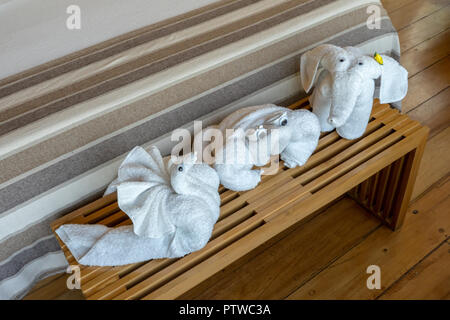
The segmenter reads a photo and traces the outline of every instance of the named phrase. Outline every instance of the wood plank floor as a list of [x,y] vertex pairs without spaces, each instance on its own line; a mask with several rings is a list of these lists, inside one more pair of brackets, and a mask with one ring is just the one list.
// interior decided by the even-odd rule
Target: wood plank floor
[[[382,2],[399,33],[402,52],[401,62],[409,70],[409,92],[403,103],[403,110],[412,118],[430,127],[431,131],[419,172],[413,195],[404,226],[396,232],[391,232],[351,200],[344,198],[314,218],[298,227],[263,251],[238,265],[225,270],[218,276],[187,294],[184,298],[208,299],[450,299],[450,155],[450,0],[383,0]],[[57,275],[39,282],[24,299],[83,299],[79,290],[67,290],[66,285],[67,275]],[[381,270],[381,289],[369,290],[366,286],[366,268],[370,265],[378,265]]]

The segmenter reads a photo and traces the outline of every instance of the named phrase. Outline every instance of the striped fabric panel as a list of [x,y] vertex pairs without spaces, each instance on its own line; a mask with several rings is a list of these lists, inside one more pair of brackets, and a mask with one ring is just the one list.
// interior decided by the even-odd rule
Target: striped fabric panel
[[[105,48],[103,44],[91,49],[95,51],[78,58],[74,58],[36,73],[15,81],[9,81],[3,85],[0,80],[0,112],[15,106],[20,106],[29,99],[30,95],[43,95],[85,79],[107,70],[116,65],[118,60],[122,64],[133,60],[154,51],[162,46],[166,46],[200,33],[204,30],[204,24],[213,20],[216,26],[227,24],[240,19],[242,10],[254,12],[261,11],[277,2],[282,2],[286,0],[273,0],[269,1],[246,0],[234,2],[217,10],[204,12],[204,13],[169,25],[165,24],[157,29],[153,28],[149,31],[135,36],[131,34],[124,40]],[[20,114],[20,110],[9,110],[9,116]],[[4,112],[0,119],[4,120],[8,117],[8,113]]]
[[15,299],[20,299],[29,291],[30,287],[38,281],[54,274],[61,273],[67,269],[67,262],[64,255],[60,249],[59,251],[41,254],[39,257],[29,262],[12,276],[0,282],[0,300]]
[[[3,92],[2,96],[38,83],[42,82],[42,79],[49,79],[65,73],[69,71],[78,69],[83,66],[98,61],[132,47],[141,44],[138,39],[139,36],[150,33],[154,30],[164,28],[169,31],[175,31],[181,29],[176,25],[180,23],[185,27],[195,24],[197,20],[206,14],[215,15],[220,15],[222,10],[228,11],[245,6],[259,0],[252,0],[245,2],[238,2],[234,0],[222,0],[185,13],[127,33],[116,37],[95,45],[48,62],[38,66],[0,80],[0,87],[9,86],[9,92]],[[145,42],[145,38],[141,38]]]
[[[17,105],[12,106],[0,112],[0,134],[6,133],[50,114],[84,101],[109,91],[133,82],[197,56],[235,41],[279,23],[284,19],[298,14],[298,10],[304,10],[303,6],[298,6],[306,0],[282,1],[267,1],[270,5],[282,2],[277,6],[273,6],[263,11],[224,25],[218,28],[214,20],[206,23],[215,29],[197,34],[192,34],[188,37],[171,45],[166,45],[158,50],[151,50],[128,62],[120,64],[86,78],[67,85],[46,94]],[[155,47],[154,41],[149,41],[148,46]],[[3,90],[10,95],[12,90],[6,90],[8,86]],[[324,2],[330,2],[330,0],[324,0],[312,3]],[[236,16],[240,16],[240,12],[232,12]],[[145,53],[145,48],[138,48]],[[277,15],[282,11],[284,15]],[[26,81],[23,85],[27,85]]]
[[47,266],[43,263],[40,270],[32,263],[44,255],[56,252],[55,243],[45,237],[50,236],[49,222],[83,202],[98,197],[117,172],[117,168],[126,153],[136,145],[148,146],[155,143],[166,155],[174,143],[170,139],[170,132],[179,127],[192,128],[192,121],[202,119],[205,125],[216,122],[234,110],[247,105],[272,102],[279,103],[304,95],[298,76],[300,55],[320,43],[358,46],[367,53],[377,51],[399,57],[398,37],[385,11],[381,10],[381,29],[367,29],[367,6],[380,3],[373,0],[314,0],[310,1],[262,0],[238,0],[220,2],[173,19],[131,33],[0,81],[0,249],[0,289],[10,287],[17,272],[31,265],[37,276],[55,268],[55,263]]

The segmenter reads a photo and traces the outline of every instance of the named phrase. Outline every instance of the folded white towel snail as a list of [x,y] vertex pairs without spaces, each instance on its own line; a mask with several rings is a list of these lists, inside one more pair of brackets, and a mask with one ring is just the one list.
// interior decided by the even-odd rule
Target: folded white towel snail
[[151,147],[148,154],[142,147],[136,147],[128,155],[119,168],[117,179],[111,183],[104,194],[108,194],[117,190],[119,207],[132,219],[133,225],[111,228],[101,225],[85,225],[69,224],[63,225],[55,231],[80,264],[95,266],[114,266],[140,262],[152,259],[180,257],[204,247],[210,238],[214,225],[219,217],[220,207],[220,198],[218,193],[219,181],[217,173],[206,164],[196,164],[196,155],[192,153],[178,158],[163,158],[156,147]]

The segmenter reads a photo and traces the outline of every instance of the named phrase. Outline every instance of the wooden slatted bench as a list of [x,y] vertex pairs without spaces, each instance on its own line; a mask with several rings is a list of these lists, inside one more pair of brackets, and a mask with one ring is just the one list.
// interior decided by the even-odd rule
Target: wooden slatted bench
[[[87,299],[176,299],[186,293],[283,232],[337,199],[343,195],[351,197],[391,228],[396,229],[401,225],[410,199],[418,168],[428,134],[429,129],[386,105],[375,104],[370,122],[363,137],[351,141],[340,138],[335,131],[321,136],[317,149],[305,166],[289,169],[281,165],[277,174],[264,176],[258,188],[245,192],[234,192],[221,187],[220,192],[222,202],[219,220],[215,226],[211,240],[203,249],[178,259],[162,259],[117,267],[93,267],[81,266],[81,289]],[[113,227],[132,223],[118,207],[116,194],[111,194],[87,205],[59,219],[52,224],[53,231],[64,223],[101,224]],[[70,265],[78,264],[61,241],[61,246]],[[290,108],[310,108],[308,100],[304,99],[294,104]]]

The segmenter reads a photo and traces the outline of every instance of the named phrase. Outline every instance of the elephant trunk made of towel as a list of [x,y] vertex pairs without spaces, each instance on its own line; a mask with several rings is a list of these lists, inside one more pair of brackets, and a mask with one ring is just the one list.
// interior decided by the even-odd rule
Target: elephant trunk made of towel
[[217,174],[209,165],[196,163],[196,155],[192,153],[181,157],[171,157],[163,158],[156,147],[152,147],[148,154],[142,147],[135,147],[119,167],[117,179],[110,184],[105,195],[117,190],[118,207],[129,216],[134,224],[112,228],[101,225],[85,225],[71,224],[63,225],[55,231],[80,264],[95,266],[114,266],[140,262],[152,259],[180,257],[204,247],[209,239],[220,212],[219,179]]
[[[320,135],[320,127],[317,117],[311,112],[307,110],[293,110],[271,104],[253,106],[240,109],[227,116],[219,125],[204,129],[203,135],[197,134],[194,139],[194,147],[201,146],[204,155],[204,138],[209,129],[215,129],[224,137],[222,146],[215,150],[213,164],[219,176],[221,184],[232,191],[243,191],[255,188],[261,180],[262,169],[253,169],[254,166],[263,166],[270,162],[271,156],[279,154],[285,165],[290,168],[304,165],[315,149]],[[231,157],[230,149],[243,151],[234,153]],[[253,149],[250,143],[252,139],[256,142]],[[226,133],[231,130],[234,134],[228,137]]]
[[[322,132],[329,132],[336,128],[338,134],[342,137],[348,139],[355,139],[361,137],[365,131],[371,112],[374,98],[378,97],[381,103],[391,103],[400,101],[405,97],[408,87],[408,73],[399,63],[389,56],[375,54],[375,56],[363,55],[359,48],[351,47],[342,48],[329,44],[323,44],[302,55],[300,66],[302,84],[306,92],[310,91],[313,86],[316,86],[310,99],[313,111],[318,116]],[[375,95],[375,81],[380,77],[380,86],[379,95]]]

